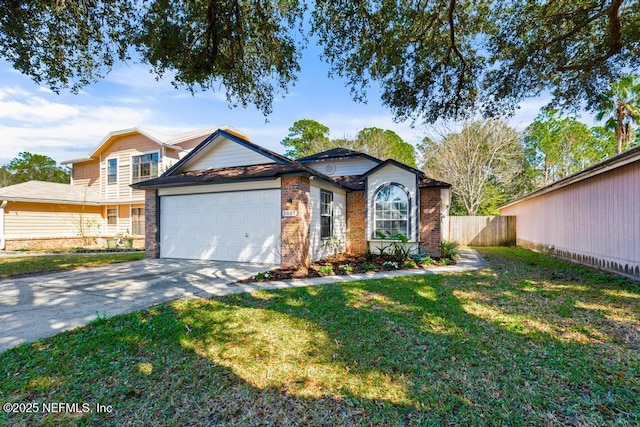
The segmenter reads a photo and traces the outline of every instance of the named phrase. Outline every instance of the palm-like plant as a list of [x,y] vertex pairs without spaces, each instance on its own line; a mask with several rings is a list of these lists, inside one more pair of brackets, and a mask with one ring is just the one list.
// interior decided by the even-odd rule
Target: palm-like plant
[[633,139],[633,123],[640,123],[640,83],[637,82],[637,76],[632,75],[624,77],[617,82],[611,83],[609,90],[600,97],[600,102],[596,119],[600,121],[607,117],[605,126],[611,130],[615,131],[617,141],[616,154],[620,153],[627,148]]

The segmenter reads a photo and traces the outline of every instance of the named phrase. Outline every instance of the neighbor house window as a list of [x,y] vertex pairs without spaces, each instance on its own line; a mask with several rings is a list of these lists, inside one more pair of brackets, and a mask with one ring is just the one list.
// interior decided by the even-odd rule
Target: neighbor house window
[[401,186],[394,184],[389,184],[380,188],[377,192],[374,199],[374,238],[379,238],[383,236],[390,236],[400,234],[408,237],[408,197],[406,192]]
[[333,234],[333,193],[321,189],[320,196],[320,223],[321,227],[320,232],[321,238],[331,238]]
[[144,180],[156,177],[158,176],[158,160],[159,158],[158,153],[152,153],[132,157],[132,181],[135,183]]
[[117,159],[110,159],[108,160],[107,161],[107,181],[109,184],[116,183],[117,181]]
[[107,224],[110,225],[117,225],[117,208],[108,208],[107,211]]
[[132,218],[132,234],[137,235],[145,235],[145,227],[144,208],[132,208],[131,216]]

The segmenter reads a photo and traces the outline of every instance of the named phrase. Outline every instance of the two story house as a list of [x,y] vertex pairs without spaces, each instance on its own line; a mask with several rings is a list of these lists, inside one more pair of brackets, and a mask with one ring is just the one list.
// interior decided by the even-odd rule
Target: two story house
[[[182,158],[217,129],[206,129],[168,136],[149,129],[137,127],[108,133],[85,157],[61,162],[71,168],[71,184],[32,181],[0,188],[0,249],[40,249],[104,244],[103,239],[113,237],[119,233],[126,233],[135,237],[137,246],[144,245],[144,191],[133,189],[132,184],[159,176]],[[224,128],[227,132],[246,138],[234,129]]]

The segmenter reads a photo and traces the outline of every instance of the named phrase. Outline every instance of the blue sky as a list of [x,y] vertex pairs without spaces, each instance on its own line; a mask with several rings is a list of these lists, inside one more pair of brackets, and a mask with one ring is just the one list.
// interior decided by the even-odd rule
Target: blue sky
[[[381,104],[377,86],[368,90],[368,102],[364,104],[352,101],[349,89],[341,79],[328,77],[328,66],[318,58],[317,50],[311,48],[304,52],[299,79],[284,98],[279,97],[275,100],[272,114],[266,118],[252,106],[230,108],[222,93],[203,92],[192,96],[185,88],[175,89],[169,79],[157,81],[143,64],[118,64],[104,80],[86,87],[77,95],[66,92],[56,94],[44,87],[40,87],[16,71],[6,62],[0,60],[0,165],[5,164],[22,151],[48,155],[58,162],[85,156],[108,132],[139,126],[147,127],[170,135],[190,130],[227,125],[244,132],[253,142],[279,153],[285,152],[280,142],[288,133],[288,128],[298,119],[309,118],[329,126],[333,138],[353,136],[364,127],[376,127],[393,130],[405,140],[415,145],[426,135],[435,136],[436,130],[432,127],[419,124],[412,128],[411,122],[395,123],[388,109]],[[523,102],[516,115],[508,121],[516,128],[522,131],[548,101],[544,96]]]

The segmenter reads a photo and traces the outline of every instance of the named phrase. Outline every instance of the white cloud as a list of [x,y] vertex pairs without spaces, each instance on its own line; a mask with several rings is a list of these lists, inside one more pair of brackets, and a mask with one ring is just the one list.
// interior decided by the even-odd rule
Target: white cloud
[[81,103],[71,104],[50,101],[38,94],[38,88],[31,92],[20,88],[0,87],[0,118],[6,119],[0,125],[1,145],[0,164],[4,164],[24,150],[46,155],[58,161],[85,155],[108,133],[114,130],[132,127],[152,120],[152,113],[149,109],[104,105],[96,106]]
[[31,95],[15,95],[0,89],[0,118],[22,121],[26,123],[39,124],[43,122],[49,122],[67,119],[78,115],[78,108],[74,106],[58,103],[52,103],[43,98]]

